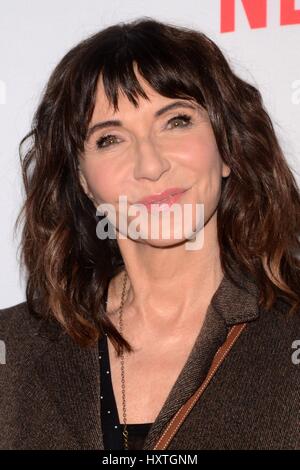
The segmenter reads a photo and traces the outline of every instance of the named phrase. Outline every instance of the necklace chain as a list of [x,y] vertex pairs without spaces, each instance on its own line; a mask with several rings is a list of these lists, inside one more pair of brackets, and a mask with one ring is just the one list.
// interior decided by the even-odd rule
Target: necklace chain
[[[123,430],[124,448],[126,450],[129,450],[128,443],[128,431],[127,426],[126,407],[125,384],[125,378],[124,355],[124,348],[122,345],[121,350],[121,359],[120,363],[121,367],[121,385],[122,397],[123,419],[124,426]],[[125,295],[127,280],[127,271],[125,270],[124,276],[123,287],[120,306],[119,311],[119,331],[122,336],[123,333],[123,307],[125,300]]]

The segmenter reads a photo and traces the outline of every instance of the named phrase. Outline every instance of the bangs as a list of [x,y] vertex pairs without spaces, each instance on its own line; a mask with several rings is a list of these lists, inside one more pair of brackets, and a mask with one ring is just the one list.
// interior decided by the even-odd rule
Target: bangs
[[99,72],[98,78],[102,78],[104,90],[108,101],[114,112],[118,111],[118,94],[122,92],[134,106],[138,108],[138,97],[150,100],[139,82],[135,72],[135,67],[141,75],[157,93],[168,98],[191,99],[195,100],[206,109],[205,99],[199,81],[199,68],[195,66],[195,51],[187,48],[185,42],[176,37],[156,31],[154,24],[149,22],[148,29],[144,24],[141,31],[138,26],[121,25],[114,27],[111,33],[106,32],[105,50],[110,49],[109,53],[103,54],[101,41],[99,42],[98,55],[100,59],[98,68]]
[[174,27],[150,20],[137,20],[128,24],[120,23],[107,28],[93,35],[71,50],[62,60],[54,74],[62,78],[57,93],[60,102],[56,108],[57,121],[74,141],[74,150],[83,151],[89,124],[95,107],[98,82],[102,80],[104,92],[110,107],[117,113],[118,109],[118,97],[121,92],[137,109],[139,97],[150,101],[135,72],[137,71],[153,90],[164,97],[174,99],[185,99],[193,101],[209,112],[213,101],[220,102],[215,83],[214,69],[210,53],[210,41],[203,34],[184,28]]

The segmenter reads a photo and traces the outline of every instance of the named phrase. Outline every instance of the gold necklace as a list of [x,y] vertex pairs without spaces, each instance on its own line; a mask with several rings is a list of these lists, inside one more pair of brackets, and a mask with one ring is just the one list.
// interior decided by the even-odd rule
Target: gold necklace
[[[126,410],[125,387],[125,379],[124,356],[124,348],[122,345],[121,350],[121,383],[122,397],[123,419],[124,427],[123,431],[124,449],[127,450],[129,449],[128,444],[128,432],[127,425]],[[125,293],[127,281],[127,271],[125,270],[124,276],[123,287],[119,312],[119,331],[122,336],[123,330],[123,309]]]

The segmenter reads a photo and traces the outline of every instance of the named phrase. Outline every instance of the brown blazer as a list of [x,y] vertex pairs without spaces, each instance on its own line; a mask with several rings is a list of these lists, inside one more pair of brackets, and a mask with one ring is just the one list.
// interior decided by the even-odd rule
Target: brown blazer
[[[225,449],[300,449],[300,364],[292,362],[292,343],[300,337],[300,314],[288,318],[284,303],[277,303],[270,313],[258,309],[256,285],[238,275],[242,287],[238,287],[225,276],[209,304],[205,321],[187,361],[151,429],[144,444],[144,449],[151,449],[166,425],[178,409],[193,393],[204,379],[216,351],[225,339],[230,326],[242,322],[247,322],[247,326],[199,400],[167,448],[176,450]],[[0,365],[0,449],[103,449],[103,442],[100,415],[100,373],[97,346],[87,350],[79,347],[72,339],[56,326],[29,316],[25,301],[12,307],[0,310],[0,339],[6,342],[6,364]]]

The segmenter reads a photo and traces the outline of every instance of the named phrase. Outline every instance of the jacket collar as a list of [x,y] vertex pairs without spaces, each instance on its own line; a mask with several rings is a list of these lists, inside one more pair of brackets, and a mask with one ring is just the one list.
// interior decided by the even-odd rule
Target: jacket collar
[[248,322],[257,319],[259,315],[259,305],[258,307],[259,290],[257,285],[250,276],[238,268],[237,264],[234,264],[234,270],[228,275],[225,274],[218,288],[212,298],[211,303],[213,307],[224,319],[225,323],[229,326],[243,322]]

